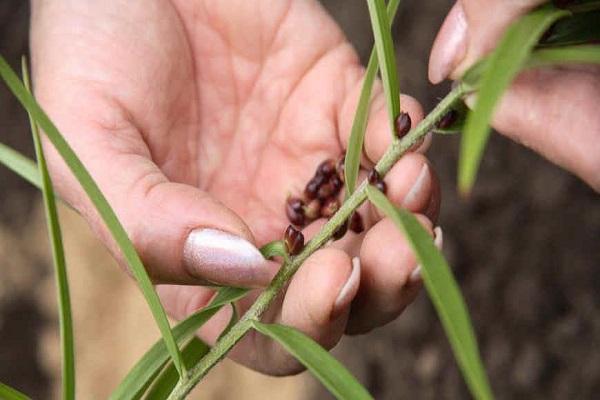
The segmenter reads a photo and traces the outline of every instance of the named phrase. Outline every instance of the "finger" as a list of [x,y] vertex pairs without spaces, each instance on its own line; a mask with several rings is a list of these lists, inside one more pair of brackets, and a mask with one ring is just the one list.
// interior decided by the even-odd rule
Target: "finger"
[[597,105],[600,98],[600,75],[597,70],[553,69],[541,69],[522,73],[505,94],[493,119],[493,125],[498,131],[538,152],[557,164],[576,174],[598,192],[600,190],[600,115],[597,109]]
[[[379,222],[367,232],[360,251],[361,267],[361,279],[359,291],[352,305],[352,311],[348,323],[347,332],[351,334],[364,333],[383,325],[395,319],[416,296],[421,285],[420,278],[410,280],[411,275],[417,267],[417,262],[409,245],[404,236],[390,219],[386,218]],[[432,234],[432,224],[427,218],[421,215],[416,215],[420,222]]]
[[519,17],[538,5],[542,4],[545,0],[458,0],[453,7],[446,18],[437,36],[431,51],[429,66],[429,78],[432,83],[439,83],[449,76],[456,79],[475,62],[495,47],[498,41],[509,25]]
[[[384,179],[387,188],[386,195],[395,205],[405,208],[412,212],[419,213],[423,213],[432,220],[436,220],[439,212],[440,198],[439,181],[437,176],[427,160],[423,155],[416,153],[408,153],[397,162],[388,173]],[[370,213],[374,221],[378,221],[385,216],[378,208],[371,204],[370,207]]]
[[[380,82],[376,80],[373,90],[372,98],[364,141],[364,152],[361,164],[366,167],[370,167],[380,159],[392,142],[392,134],[390,131],[389,120],[385,101],[385,97]],[[343,102],[338,114],[338,121],[340,140],[342,144],[343,148],[347,149],[355,114],[358,101],[362,88],[364,69],[360,67],[353,78],[353,83],[344,102]],[[405,95],[400,95],[401,110],[409,114],[413,127],[417,125],[423,118],[423,110],[419,102],[411,96]],[[427,149],[424,146],[421,150]]]

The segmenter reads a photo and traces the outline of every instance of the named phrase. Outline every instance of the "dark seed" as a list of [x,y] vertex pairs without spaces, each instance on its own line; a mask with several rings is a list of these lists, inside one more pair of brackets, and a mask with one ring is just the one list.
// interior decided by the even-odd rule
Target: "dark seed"
[[331,181],[330,181],[334,191],[334,194],[337,194],[343,186],[343,182],[338,175],[334,175],[331,179]]
[[328,199],[321,208],[320,211],[320,215],[325,218],[329,218],[333,216],[339,209],[340,205],[340,203],[338,199],[332,198],[334,199]]
[[342,238],[346,233],[348,228],[348,221],[345,221],[332,235],[332,236],[334,240],[338,240]]
[[335,161],[331,159],[328,159],[324,161],[318,166],[316,173],[316,175],[321,175],[325,177],[325,178],[329,178],[335,171],[336,168]]
[[304,225],[305,221],[304,209],[304,205],[303,201],[297,198],[289,197],[286,203],[286,214],[289,220],[292,224],[301,226]]
[[306,198],[310,200],[316,198],[320,185],[317,179],[313,178],[307,183],[307,184],[304,191]]
[[364,225],[363,220],[359,212],[354,212],[350,218],[349,227],[350,230],[358,234],[358,233],[362,233],[364,230]]
[[319,200],[324,201],[331,197],[334,193],[335,191],[332,183],[331,182],[327,182],[320,186],[317,196]]
[[448,128],[455,123],[458,117],[458,113],[455,109],[451,109],[443,116],[441,118],[436,125],[438,129],[444,129]]
[[395,121],[396,135],[400,138],[406,135],[410,130],[412,126],[412,123],[411,118],[409,114],[404,112],[401,112]]
[[295,255],[301,252],[304,247],[304,237],[302,233],[291,225],[286,229],[284,236],[284,240],[287,250],[290,255]]
[[371,169],[368,174],[368,180],[370,184],[374,185],[381,180],[379,173],[374,169]]
[[311,221],[316,219],[320,217],[321,208],[321,204],[319,200],[315,199],[309,202],[307,206],[305,206],[304,210],[305,216],[307,219]]
[[374,184],[375,187],[383,193],[385,194],[387,190],[387,186],[385,182],[382,179]]

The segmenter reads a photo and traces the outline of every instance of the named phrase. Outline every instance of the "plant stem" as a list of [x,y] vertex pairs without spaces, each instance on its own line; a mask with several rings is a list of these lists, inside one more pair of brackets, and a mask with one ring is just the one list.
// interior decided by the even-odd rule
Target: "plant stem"
[[[368,184],[366,179],[345,202],[335,215],[325,224],[319,233],[307,244],[302,252],[283,264],[280,270],[270,284],[243,316],[211,349],[209,353],[201,359],[199,363],[190,370],[188,376],[181,380],[174,389],[168,399],[173,400],[183,399],[195,386],[232,348],[251,328],[251,320],[257,320],[264,313],[281,290],[292,277],[306,259],[330,240],[333,234],[367,198],[366,189]],[[416,127],[400,140],[395,140],[380,160],[375,167],[383,177],[401,157],[405,153],[431,130],[439,119],[447,112],[454,103],[466,93],[466,87],[462,84],[458,84]]]

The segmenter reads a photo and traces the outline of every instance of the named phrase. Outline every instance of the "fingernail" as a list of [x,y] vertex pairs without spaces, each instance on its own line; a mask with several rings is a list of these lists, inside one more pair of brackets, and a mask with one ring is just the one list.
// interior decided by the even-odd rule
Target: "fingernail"
[[341,289],[334,304],[331,316],[332,320],[338,317],[342,311],[346,309],[348,305],[356,294],[360,281],[361,267],[360,260],[357,256],[352,259],[352,270],[350,276]]
[[[433,233],[434,231],[434,243],[437,249],[441,251],[443,247],[443,233],[442,228],[438,226],[434,228]],[[421,266],[417,264],[417,266],[410,275],[409,280],[410,283],[414,283],[422,281]]]
[[269,263],[252,243],[238,236],[220,230],[208,228],[200,228],[191,231],[185,243],[183,253],[184,267],[194,276],[215,283],[247,287],[260,287],[268,283],[270,279]]
[[431,178],[428,165],[426,162],[422,167],[416,180],[411,188],[404,198],[402,205],[403,208],[415,210],[419,206],[420,202],[419,196],[420,198],[423,192],[427,187],[431,185]]
[[467,34],[468,26],[464,10],[460,2],[461,1],[457,1],[446,18],[442,26],[434,43],[430,58],[429,67],[429,80],[434,84],[440,83],[449,76],[453,70],[465,56],[467,48]]

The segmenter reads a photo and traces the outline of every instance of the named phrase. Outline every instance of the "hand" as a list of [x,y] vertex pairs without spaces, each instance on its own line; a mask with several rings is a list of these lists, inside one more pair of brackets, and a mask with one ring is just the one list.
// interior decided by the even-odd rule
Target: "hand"
[[[547,68],[523,72],[505,94],[493,119],[493,127],[508,137],[533,149],[557,164],[577,175],[597,191],[600,191],[600,116],[597,105],[600,101],[600,68],[591,66]],[[432,83],[438,83],[447,77],[456,79],[479,58],[493,49],[510,23],[536,6],[546,2],[541,0],[458,0],[448,15],[436,39],[430,57],[429,76]]]
[[[340,156],[346,146],[364,72],[356,55],[338,27],[315,0],[258,1],[142,0],[130,1],[39,1],[34,2],[32,18],[32,47],[36,95],[99,184],[127,230],[158,289],[168,313],[181,319],[208,303],[215,290],[200,286],[208,282],[260,288],[266,286],[279,266],[260,257],[256,247],[280,238],[288,224],[283,207],[289,193],[300,193],[322,159]],[[346,333],[365,332],[393,320],[415,296],[421,284],[419,279],[409,279],[417,264],[407,243],[392,223],[365,204],[366,234],[347,234],[345,238],[309,257],[279,300],[265,315],[265,320],[295,326],[330,348]],[[417,213],[430,232],[439,208],[439,182],[423,155],[417,152],[406,155],[386,177],[390,199]],[[252,332],[229,355],[254,369],[273,374],[288,374],[300,368],[282,348]],[[51,146],[46,146],[51,172],[60,195],[77,209],[119,260],[123,260],[90,203]],[[366,142],[364,168],[371,167],[391,142],[381,87],[376,88]],[[198,333],[207,343],[214,343],[232,311],[225,308]],[[423,116],[416,100],[402,95],[402,106],[416,124]],[[236,305],[243,314],[259,290]],[[324,222],[320,219],[304,230],[309,238]],[[351,257],[360,257],[360,263],[351,263]]]

